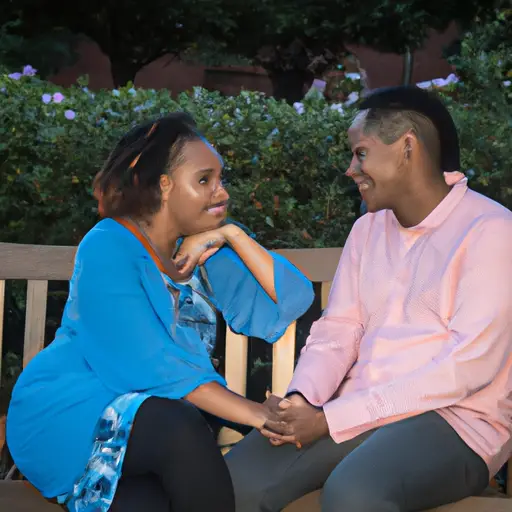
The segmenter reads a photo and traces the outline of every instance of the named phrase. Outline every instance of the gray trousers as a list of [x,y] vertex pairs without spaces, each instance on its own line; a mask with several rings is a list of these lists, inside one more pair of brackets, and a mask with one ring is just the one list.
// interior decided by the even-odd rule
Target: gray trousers
[[481,494],[489,484],[489,471],[484,461],[469,448],[445,420],[435,412],[429,412],[364,434],[353,440],[337,444],[328,436],[300,450],[289,444],[274,448],[257,430],[252,432],[225,455],[234,485],[237,512],[277,512],[304,495],[322,487],[322,512],[409,512],[420,511],[457,501],[469,496]]

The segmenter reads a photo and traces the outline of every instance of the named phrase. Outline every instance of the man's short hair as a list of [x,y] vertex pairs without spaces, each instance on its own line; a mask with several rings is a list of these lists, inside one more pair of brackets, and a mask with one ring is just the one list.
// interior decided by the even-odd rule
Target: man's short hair
[[[371,92],[359,105],[359,109],[366,111],[366,117],[370,130],[378,130],[381,134],[381,140],[396,140],[408,130],[413,130],[431,156],[434,164],[439,165],[441,170],[447,172],[460,170],[460,150],[457,132],[453,119],[443,103],[437,95],[416,86],[399,86],[377,89]],[[390,131],[388,135],[384,134],[385,129]]]
[[433,165],[441,170],[441,145],[438,131],[431,120],[423,114],[409,110],[393,110],[382,108],[372,108],[365,111],[363,123],[363,132],[367,135],[375,135],[386,144],[393,144],[401,137],[408,132],[412,132],[418,139],[425,149]]

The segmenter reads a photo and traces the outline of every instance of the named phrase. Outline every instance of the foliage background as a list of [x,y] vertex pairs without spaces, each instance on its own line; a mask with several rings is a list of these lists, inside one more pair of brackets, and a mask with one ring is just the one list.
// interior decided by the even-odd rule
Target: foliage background
[[[201,129],[224,157],[228,184],[232,199],[230,215],[251,228],[262,243],[270,248],[290,248],[342,246],[359,211],[359,201],[352,185],[343,175],[351,158],[345,134],[358,104],[331,104],[312,95],[299,104],[292,105],[255,93],[244,92],[236,97],[224,97],[198,88],[173,100],[168,91],[140,90],[131,86],[95,94],[88,90],[85,79],[70,89],[62,89],[42,80],[28,66],[18,73],[0,75],[0,241],[39,244],[77,244],[85,233],[97,220],[96,204],[91,195],[91,180],[118,138],[136,122],[178,110],[186,110],[195,117]],[[461,166],[470,179],[470,186],[512,209],[512,56],[510,40],[510,11],[502,11],[493,22],[481,25],[466,34],[462,41],[459,55],[451,58],[458,79],[448,84],[443,80],[432,83],[446,103],[458,126],[461,146]],[[23,339],[24,295],[21,285],[8,282],[4,338],[8,349],[19,355]],[[49,291],[47,340],[51,340],[60,318],[66,285],[57,282]],[[19,368],[19,358],[7,353],[2,376],[7,390],[15,379]],[[252,371],[263,368],[270,355],[254,351]],[[361,88],[351,80],[346,89],[356,93]],[[301,329],[307,333],[309,318]]]

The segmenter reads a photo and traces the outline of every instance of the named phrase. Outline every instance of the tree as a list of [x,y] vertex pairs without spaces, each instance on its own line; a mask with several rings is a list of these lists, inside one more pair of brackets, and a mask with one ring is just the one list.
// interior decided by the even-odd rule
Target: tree
[[224,0],[154,0],[146,3],[133,0],[114,1],[110,0],[91,0],[87,2],[70,2],[66,0],[10,0],[0,8],[4,13],[3,19],[9,21],[20,19],[21,23],[13,31],[13,35],[25,38],[29,40],[38,37],[42,34],[55,35],[57,31],[84,35],[95,41],[104,53],[109,56],[115,85],[119,86],[134,80],[136,73],[143,67],[161,56],[169,53],[177,55],[195,43],[199,36],[203,39],[215,38],[220,40],[227,37],[234,24],[229,14],[223,10]]
[[21,19],[15,19],[0,26],[0,67],[10,71],[17,70],[28,65],[33,65],[43,78],[48,76],[65,66],[73,63],[76,58],[74,47],[77,39],[75,35],[66,30],[53,30],[28,39],[19,34],[19,30],[22,25]]
[[411,55],[420,48],[427,36],[429,29],[444,30],[454,20],[465,26],[474,20],[475,16],[488,12],[494,8],[492,2],[482,3],[478,0],[448,0],[444,1],[408,0],[399,1],[387,0],[369,0],[361,3],[344,0],[246,0],[235,17],[236,29],[229,31],[227,48],[236,48],[237,52],[249,56],[266,68],[274,84],[274,95],[292,102],[302,98],[304,83],[311,82],[314,76],[328,69],[345,51],[345,43],[354,43],[367,45],[380,51]]

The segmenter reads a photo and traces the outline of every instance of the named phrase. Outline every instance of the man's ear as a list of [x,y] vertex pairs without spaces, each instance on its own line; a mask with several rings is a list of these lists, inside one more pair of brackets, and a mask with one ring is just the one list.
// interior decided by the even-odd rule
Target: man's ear
[[414,134],[410,132],[404,135],[404,143],[403,147],[404,151],[404,158],[407,162],[408,161],[410,160],[414,151],[416,150],[417,146],[417,139],[414,135]]

